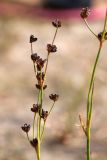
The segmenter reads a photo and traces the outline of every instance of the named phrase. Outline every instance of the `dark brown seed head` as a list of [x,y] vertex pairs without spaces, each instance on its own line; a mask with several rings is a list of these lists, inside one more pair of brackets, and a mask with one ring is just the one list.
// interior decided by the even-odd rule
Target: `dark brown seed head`
[[36,148],[38,144],[38,142],[37,138],[34,138],[34,139],[30,141],[30,143],[32,146],[32,147]]
[[[42,86],[40,84],[36,84],[36,88],[40,90]],[[47,87],[47,85],[44,85],[43,88],[44,91]]]
[[44,85],[43,87],[44,91],[47,87],[47,85]]
[[80,14],[81,18],[86,19],[90,14],[90,10],[87,6],[86,8],[82,8],[81,13]]
[[56,52],[57,50],[57,49],[56,45],[47,44],[47,50],[49,53],[52,52]]
[[46,61],[46,58],[44,61],[41,57],[40,59],[38,59],[37,63],[36,61],[37,65],[37,70],[40,71],[41,71],[42,67],[43,68]]
[[28,42],[32,43],[36,41],[38,40],[36,39],[38,38],[34,37],[34,35],[31,35],[30,37],[30,41]]
[[58,100],[59,96],[60,95],[54,94],[50,94],[49,97],[50,99],[54,101],[54,102]]
[[33,108],[32,106],[31,111],[37,113],[39,110],[39,105],[37,104],[33,104]]
[[98,33],[98,39],[101,40],[102,38],[103,32],[99,32],[101,33]]
[[43,71],[42,73],[38,72],[36,76],[36,77],[38,81],[43,80],[44,80],[44,76],[45,76]]
[[41,89],[41,86],[38,84],[36,84],[36,88],[39,89]]
[[60,21],[57,19],[53,21],[52,24],[53,26],[57,28],[61,27],[61,21]]
[[31,58],[34,63],[40,59],[40,56],[37,55],[37,53],[33,53],[35,54],[31,54]]
[[[101,32],[98,34],[98,38],[100,42],[101,41],[103,37],[101,36],[103,36],[103,32]],[[107,40],[107,32],[105,32],[103,41]]]
[[42,109],[41,119],[42,117],[45,122],[48,116],[48,111],[45,111]]
[[25,123],[22,127],[21,127],[24,132],[28,133],[30,129],[30,125],[29,125]]

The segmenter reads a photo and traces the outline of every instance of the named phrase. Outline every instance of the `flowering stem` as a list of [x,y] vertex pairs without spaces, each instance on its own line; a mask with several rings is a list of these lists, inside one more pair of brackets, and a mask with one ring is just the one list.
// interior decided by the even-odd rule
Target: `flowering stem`
[[98,62],[102,47],[102,43],[100,42],[99,48],[96,59],[94,65],[91,77],[89,89],[88,93],[87,104],[87,125],[86,123],[87,129],[87,160],[90,160],[90,141],[91,135],[90,137],[91,123],[92,109],[92,105],[93,91],[92,87],[93,89],[93,87],[95,75],[96,69],[96,65],[97,67]]
[[[94,88],[94,84],[96,69],[99,59],[103,43],[105,39],[105,34],[107,19],[107,11],[106,9],[106,13],[104,25],[102,36],[100,40],[99,50],[98,51],[95,61],[91,77],[89,89],[88,93],[87,102],[87,118],[86,127],[86,131],[87,135],[86,133],[87,143],[87,160],[90,160],[90,150],[91,134],[91,120],[92,116],[93,102],[93,96]],[[88,26],[87,23],[85,24]],[[89,28],[90,30],[90,27],[88,27]],[[94,33],[93,34],[96,36]]]
[[96,59],[95,60],[95,61],[92,73],[90,83],[88,94],[87,103],[87,117],[89,120],[89,116],[90,104],[90,95],[92,88],[93,82],[95,77],[96,67],[98,63],[99,58],[102,47],[102,43],[100,42],[99,48]]

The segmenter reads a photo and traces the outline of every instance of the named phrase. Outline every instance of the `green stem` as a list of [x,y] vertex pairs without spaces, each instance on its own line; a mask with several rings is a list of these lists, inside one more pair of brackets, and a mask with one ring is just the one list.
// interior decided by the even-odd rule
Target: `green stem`
[[93,79],[93,84],[91,94],[90,106],[89,117],[89,126],[91,126],[91,119],[92,115],[93,103],[93,99],[94,87],[94,81]]
[[37,156],[38,160],[40,160],[40,143],[39,130],[39,118],[38,116],[37,123],[37,135],[38,143],[37,152]]
[[41,146],[41,118],[42,110],[43,96],[43,87],[41,87],[40,94],[39,93],[40,107],[40,113],[38,114],[40,114],[38,118],[38,123],[37,121],[38,124],[37,131],[38,145],[37,156],[38,154],[38,160],[40,160]]
[[90,160],[90,128],[88,128],[87,131],[87,160]]
[[91,154],[90,156],[91,152],[90,154],[91,150],[90,148],[92,147],[90,147],[91,139],[90,140],[91,135],[90,137],[91,131],[91,122],[92,112],[93,104],[93,100],[94,86],[94,81],[93,79],[93,84],[91,92],[90,106],[89,117],[89,119],[87,123],[86,138],[87,136],[87,160],[91,160],[90,159]]
[[84,19],[84,21],[87,27],[94,36],[98,38],[96,34],[93,32],[86,19]]
[[106,13],[105,18],[103,30],[102,41],[104,40],[106,30],[107,18],[107,10],[106,8]]
[[40,109],[39,122],[39,137],[40,139],[41,131],[41,119],[42,109],[43,97],[43,88],[41,88],[41,93],[40,97],[41,103],[40,104],[41,108]]
[[[36,117],[36,113],[34,113],[33,126],[33,139],[35,135],[35,123]],[[40,91],[39,89],[38,98],[37,104],[39,104],[40,98]]]
[[100,42],[99,48],[96,59],[95,60],[94,66],[93,69],[91,78],[90,83],[88,94],[87,103],[87,120],[89,120],[89,116],[90,104],[90,95],[93,83],[95,75],[96,67],[98,63],[99,58],[102,47],[102,42]]
[[33,140],[35,136],[35,125],[36,113],[34,113],[33,126]]
[[[100,41],[99,49],[97,55],[97,57],[96,57],[92,73],[90,83],[88,94],[87,103],[87,125],[86,123],[87,127],[87,160],[90,160],[90,139],[91,135],[90,137],[91,123],[92,112],[93,104],[92,105],[93,97],[94,85],[94,81],[96,69],[98,62],[102,47],[102,46],[104,39],[105,31],[107,20],[107,10],[106,13],[104,25],[102,39]],[[85,22],[90,31],[96,36],[93,32],[88,25],[87,21],[85,19]]]
[[[106,9],[106,13],[104,25],[102,39],[101,37],[99,48],[96,59],[95,60],[95,61],[91,77],[89,89],[88,93],[87,104],[87,125],[86,123],[87,129],[86,127],[87,131],[86,129],[87,133],[86,135],[87,139],[87,160],[90,160],[90,149],[91,135],[90,137],[91,131],[91,119],[92,115],[93,103],[93,99],[94,85],[94,81],[96,69],[98,62],[102,47],[102,45],[105,39],[104,39],[106,27],[107,19],[107,11]],[[96,36],[92,30],[90,28],[86,20],[85,21],[85,22],[90,31]]]
[[[46,120],[45,120],[43,125],[43,129],[41,134],[41,138],[40,139],[42,140],[45,128],[46,122]],[[48,116],[49,116],[55,104],[55,102],[54,102],[51,107],[49,111]]]
[[90,160],[90,137],[91,123],[92,110],[92,106],[93,94],[93,87],[95,75],[96,69],[96,65],[97,67],[98,62],[102,47],[102,42],[100,42],[100,44],[96,59],[94,65],[91,78],[89,89],[87,101],[87,125],[86,123],[87,129],[87,160]]
[[42,140],[45,128],[46,122],[46,120],[45,120],[43,125],[43,129],[41,134],[41,138],[40,138],[42,142]]

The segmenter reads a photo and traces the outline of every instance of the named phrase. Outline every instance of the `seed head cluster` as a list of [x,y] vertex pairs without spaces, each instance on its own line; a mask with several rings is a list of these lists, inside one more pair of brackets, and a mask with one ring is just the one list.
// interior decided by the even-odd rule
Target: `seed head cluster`
[[61,27],[61,20],[60,22],[57,18],[56,20],[52,22],[52,25],[57,28]]
[[30,129],[30,125],[25,123],[22,127],[21,127],[24,132],[28,133]]
[[[35,85],[38,93],[37,102],[33,104],[31,108],[30,109],[33,114],[34,118],[32,125],[33,129],[33,134],[32,132],[33,138],[30,140],[28,132],[30,131],[31,127],[30,125],[26,123],[21,127],[23,131],[27,134],[27,137],[32,147],[34,147],[36,150],[36,154],[39,150],[40,153],[40,147],[39,149],[41,143],[41,138],[44,131],[43,129],[41,132],[42,125],[41,121],[43,121],[45,125],[45,123],[48,117],[51,110],[52,110],[52,106],[48,111],[44,109],[43,102],[44,97],[43,96],[44,91],[47,87],[46,83],[45,85],[46,80],[46,76],[48,64],[50,53],[54,53],[57,52],[57,46],[53,44],[55,40],[58,28],[61,27],[61,22],[57,19],[51,23],[56,28],[55,30],[55,34],[53,38],[52,43],[48,44],[47,45],[47,49],[46,47],[47,53],[47,58],[45,59],[41,58],[38,53],[34,52],[33,50],[33,46],[38,39],[38,38],[33,35],[30,36],[30,38],[29,42],[31,45],[31,59],[33,63],[35,75],[36,83]],[[59,96],[58,94],[50,94],[49,97],[54,103],[58,100]],[[37,137],[35,134],[35,129],[37,129]],[[37,123],[37,127],[36,125]],[[53,104],[52,105],[53,107]]]
[[85,18],[89,17],[90,13],[90,10],[87,6],[86,8],[82,8],[80,15],[82,17],[80,18],[87,19]]

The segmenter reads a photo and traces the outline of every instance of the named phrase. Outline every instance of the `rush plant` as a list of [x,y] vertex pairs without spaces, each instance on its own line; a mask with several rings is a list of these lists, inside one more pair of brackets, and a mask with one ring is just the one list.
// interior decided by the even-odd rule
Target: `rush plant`
[[28,140],[31,145],[35,150],[37,156],[37,160],[41,160],[41,146],[47,119],[49,116],[55,104],[59,97],[59,95],[57,94],[50,94],[49,97],[52,102],[52,106],[50,107],[49,111],[44,110],[43,102],[44,100],[44,94],[45,90],[47,87],[46,82],[48,65],[51,54],[55,54],[56,50],[57,52],[57,48],[54,44],[58,30],[61,26],[61,22],[60,21],[56,19],[56,20],[52,22],[53,27],[55,27],[55,33],[52,42],[53,43],[47,44],[47,55],[46,59],[42,59],[38,54],[34,52],[33,48],[33,44],[37,41],[37,38],[33,35],[30,36],[30,42],[29,40],[31,47],[31,59],[33,63],[34,72],[35,76],[36,85],[35,86],[37,90],[38,94],[37,98],[37,102],[36,103],[32,105],[31,110],[33,114],[32,130],[32,139],[30,139],[29,134],[29,130],[31,129],[31,125],[25,123],[21,128],[26,133],[27,137]]
[[90,145],[91,141],[91,122],[92,118],[93,104],[93,100],[94,88],[95,78],[96,70],[99,60],[99,59],[103,45],[103,44],[107,38],[106,26],[107,20],[107,9],[106,12],[105,18],[104,25],[103,29],[98,35],[94,33],[94,32],[91,28],[88,22],[87,23],[87,19],[90,13],[90,10],[86,7],[87,8],[83,8],[80,15],[81,17],[84,21],[87,27],[95,37],[96,38],[98,39],[99,43],[99,47],[98,51],[96,55],[95,61],[93,67],[91,76],[90,81],[88,93],[87,100],[87,115],[86,113],[87,117],[86,122],[84,122],[82,117],[80,114],[79,117],[80,123],[86,138],[86,145],[87,155],[86,160],[91,160],[91,149]]

